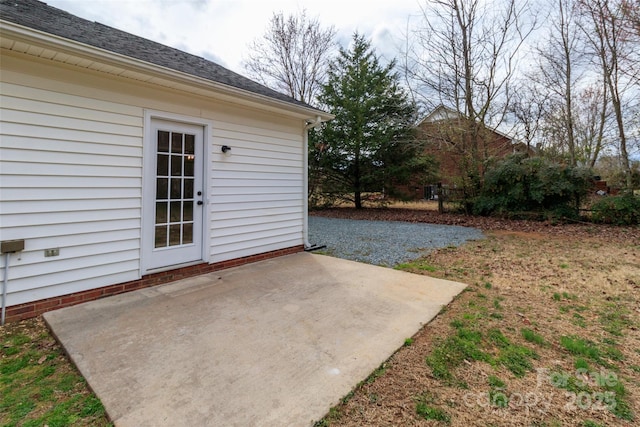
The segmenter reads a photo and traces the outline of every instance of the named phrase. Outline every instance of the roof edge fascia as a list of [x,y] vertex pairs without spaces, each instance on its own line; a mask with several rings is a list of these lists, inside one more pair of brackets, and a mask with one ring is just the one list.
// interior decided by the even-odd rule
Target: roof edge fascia
[[154,77],[194,86],[224,95],[233,97],[234,102],[264,109],[264,103],[276,109],[307,119],[316,119],[320,117],[323,122],[333,119],[333,115],[312,107],[305,107],[283,101],[242,89],[216,82],[163,66],[151,63],[128,56],[28,27],[8,21],[0,19],[0,37],[31,44],[36,44],[40,47],[55,50],[61,50],[66,54],[77,55],[112,66],[121,67],[131,71],[139,72]]

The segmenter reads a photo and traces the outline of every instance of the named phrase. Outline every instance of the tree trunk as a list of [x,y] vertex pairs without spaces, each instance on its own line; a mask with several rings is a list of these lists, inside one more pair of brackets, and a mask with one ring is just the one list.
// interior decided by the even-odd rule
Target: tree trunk
[[356,146],[354,162],[354,193],[355,209],[362,209],[361,191],[360,172],[359,162],[360,160],[360,144],[357,142]]
[[570,166],[575,167],[577,163],[576,155],[575,126],[574,118],[573,93],[572,87],[574,82],[572,80],[572,56],[571,43],[569,31],[569,24],[565,15],[565,8],[560,0],[559,7],[561,15],[561,20],[560,24],[565,66],[565,82],[564,94],[566,111],[567,141],[570,159]]
[[[618,129],[619,142],[620,146],[619,148],[623,164],[623,170],[625,174],[627,190],[632,190],[632,179],[630,163],[628,154],[624,120],[622,109],[622,105],[621,96],[619,92],[618,73],[618,52],[615,47],[615,43],[611,43],[614,47],[610,48],[611,54],[611,65],[607,67],[606,58],[601,58],[604,65],[605,77],[611,93],[611,103],[613,107]],[[614,38],[613,42],[617,41]]]
[[618,130],[619,146],[623,170],[625,174],[627,191],[632,189],[632,180],[630,163],[628,153],[624,118],[622,108],[623,97],[620,92],[624,90],[624,86],[620,81],[620,67],[625,65],[623,61],[625,36],[620,16],[618,15],[619,9],[615,9],[617,3],[612,5],[605,1],[595,1],[593,2],[585,2],[584,5],[594,23],[595,34],[591,39],[595,49],[600,58],[603,73],[610,92],[610,101],[614,112]]
[[603,79],[602,84],[603,82],[602,88],[603,92],[602,101],[602,109],[601,113],[599,117],[598,128],[598,133],[596,138],[596,144],[592,158],[590,160],[589,166],[592,170],[594,167],[599,155],[602,148],[604,137],[604,132],[606,124],[607,117],[608,97],[607,90],[608,92],[608,87],[606,79]]
[[627,149],[626,136],[624,127],[624,123],[622,115],[620,99],[612,99],[612,102],[616,116],[616,120],[618,127],[620,150],[626,181],[626,189],[630,191],[633,187],[632,176],[629,158]]

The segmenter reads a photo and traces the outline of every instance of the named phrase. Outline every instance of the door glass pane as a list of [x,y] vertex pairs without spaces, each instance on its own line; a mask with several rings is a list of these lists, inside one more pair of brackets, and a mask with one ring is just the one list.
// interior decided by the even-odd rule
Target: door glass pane
[[160,200],[161,199],[167,199],[168,197],[168,179],[164,178],[159,178],[157,179],[156,194],[156,199]]
[[182,134],[180,133],[172,133],[171,144],[171,152],[174,154],[181,154],[183,151],[182,147],[183,145]]
[[156,224],[163,224],[167,223],[168,211],[167,213],[168,208],[168,204],[165,202],[156,202]]
[[169,246],[173,246],[180,245],[181,243],[181,226],[180,224],[176,224],[174,225],[170,225],[169,228]]
[[184,153],[188,155],[190,154],[191,155],[195,154],[195,136],[193,135],[185,134],[185,144]]
[[183,239],[182,243],[184,244],[193,243],[193,224],[191,223],[187,223],[183,224]]
[[171,158],[171,175],[174,176],[181,176],[182,174],[182,156],[180,155],[172,155]]
[[194,181],[193,179],[185,178],[184,181],[184,191],[183,195],[184,199],[192,199],[194,194]]
[[186,222],[189,221],[193,221],[193,203],[186,200],[183,204],[183,215],[182,220]]
[[186,155],[184,158],[184,176],[194,176],[194,161],[195,159],[193,155]]
[[180,222],[181,220],[181,202],[173,202],[173,200],[170,204],[170,221],[171,223]]
[[169,172],[169,156],[160,154],[158,154],[157,159],[157,175],[160,176],[167,176],[169,175],[168,170]]
[[158,131],[158,143],[157,141],[158,148],[158,152],[163,152],[168,153],[169,151],[169,132],[163,131]]
[[182,195],[181,190],[181,179],[179,178],[172,178],[171,181],[171,185],[170,198],[173,200],[180,199]]
[[168,226],[165,225],[161,226],[156,226],[155,229],[155,247],[157,248],[166,247],[167,245],[167,227]]

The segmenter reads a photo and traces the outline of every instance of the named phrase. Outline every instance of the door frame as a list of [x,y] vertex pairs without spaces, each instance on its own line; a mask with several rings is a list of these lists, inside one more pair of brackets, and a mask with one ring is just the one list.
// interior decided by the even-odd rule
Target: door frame
[[[210,164],[210,158],[213,124],[211,120],[160,111],[144,109],[143,136],[142,183],[140,205],[141,204],[139,265],[141,277],[146,274],[170,270],[210,261],[210,238],[211,234],[210,221],[209,196],[211,187],[210,182],[211,169]],[[155,172],[154,164],[155,154],[155,136],[152,130],[152,120],[160,120],[201,127],[203,131],[203,151],[202,155],[203,167],[203,179],[202,246],[201,250],[202,259],[186,263],[156,268],[149,268],[147,261],[144,257],[146,245],[154,245],[149,236],[145,236],[144,227],[144,222],[147,217],[153,217],[153,212],[147,212],[145,199],[149,195],[144,193],[150,187],[155,188],[155,179],[150,172]]]

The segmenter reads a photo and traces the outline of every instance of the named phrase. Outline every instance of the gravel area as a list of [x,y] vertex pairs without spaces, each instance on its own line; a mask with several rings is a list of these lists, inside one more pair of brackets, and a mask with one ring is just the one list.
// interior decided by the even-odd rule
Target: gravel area
[[480,230],[468,227],[387,221],[354,220],[309,216],[309,239],[312,244],[321,245],[327,245],[324,251],[333,256],[371,264],[391,267],[395,265],[413,260],[425,255],[435,249],[450,246],[458,246],[469,240],[475,240],[485,238]]

